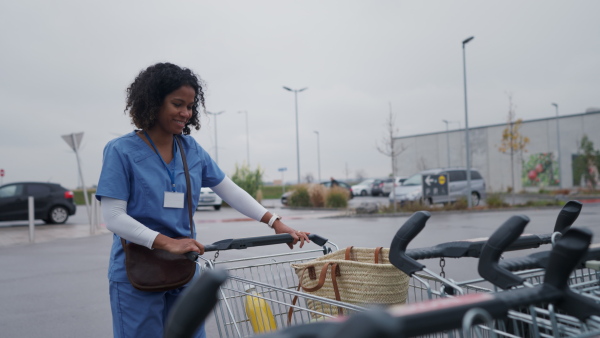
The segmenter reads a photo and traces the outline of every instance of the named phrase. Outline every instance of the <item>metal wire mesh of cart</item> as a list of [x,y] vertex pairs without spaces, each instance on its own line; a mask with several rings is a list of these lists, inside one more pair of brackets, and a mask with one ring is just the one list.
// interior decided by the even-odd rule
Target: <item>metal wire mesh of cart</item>
[[[478,331],[481,336],[516,337],[585,337],[600,336],[600,322],[593,320],[584,323],[572,316],[557,312],[552,304],[540,304],[536,305],[508,311],[508,319],[492,321],[489,325],[475,325],[471,323],[466,325]],[[462,294],[503,292],[483,279],[476,279],[457,282],[450,279],[451,283],[446,283],[433,276],[423,273],[417,273],[410,279],[408,302],[411,303],[449,297]],[[589,268],[575,269],[568,280],[571,289],[582,294],[600,301],[598,295],[600,291],[598,271]],[[542,284],[545,271],[540,269],[517,272],[531,285]],[[459,331],[444,333],[449,336],[460,335]]]
[[[245,337],[285,327],[324,319],[332,316],[328,314],[331,308],[341,308],[348,314],[366,309],[358,306],[325,298],[313,296],[296,290],[298,285],[298,278],[290,264],[305,262],[332,250],[324,250],[311,250],[215,262],[214,265],[227,270],[229,274],[228,280],[222,285],[218,303],[214,310],[214,316],[220,337]],[[319,311],[312,310],[307,305],[307,301],[320,304]]]

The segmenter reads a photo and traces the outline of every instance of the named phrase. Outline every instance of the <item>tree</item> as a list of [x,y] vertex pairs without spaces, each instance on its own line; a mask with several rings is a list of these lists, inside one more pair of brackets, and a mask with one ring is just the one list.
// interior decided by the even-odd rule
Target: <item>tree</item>
[[587,135],[583,135],[582,139],[578,147],[581,155],[576,158],[573,164],[574,168],[574,173],[573,175],[574,179],[580,179],[582,175],[587,185],[595,190],[598,183],[598,169],[600,166],[600,151],[594,149],[593,142],[589,139]]
[[512,199],[512,204],[514,204],[515,185],[514,168],[514,154],[521,154],[521,161],[523,161],[522,156],[523,152],[527,152],[526,146],[530,141],[528,137],[524,136],[520,133],[520,128],[522,124],[522,119],[517,119],[515,122],[515,106],[512,101],[512,94],[508,93],[507,94],[509,101],[509,106],[507,127],[502,132],[501,146],[499,148],[500,153],[510,154],[511,164],[511,171],[512,185],[511,189]]
[[[400,155],[407,148],[401,143],[397,148],[394,141],[394,132],[399,130],[395,126],[395,117],[392,112],[391,102],[389,104],[389,113],[385,123],[387,136],[386,134],[382,139],[382,144],[376,146],[377,150],[382,154],[386,156],[391,157],[392,167],[392,175],[396,175],[395,165],[395,161],[396,157]],[[395,189],[392,189],[392,195],[395,201]],[[394,211],[396,203],[392,203],[394,204]]]
[[248,165],[244,163],[244,164],[240,166],[237,163],[235,166],[235,171],[231,179],[235,183],[253,197],[257,199],[258,192],[263,186],[262,178],[264,171],[259,167],[253,172]]

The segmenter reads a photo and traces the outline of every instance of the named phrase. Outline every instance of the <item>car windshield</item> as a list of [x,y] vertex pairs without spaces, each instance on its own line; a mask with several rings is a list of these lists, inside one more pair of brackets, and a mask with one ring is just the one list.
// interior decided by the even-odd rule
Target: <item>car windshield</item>
[[414,175],[405,180],[402,184],[404,186],[413,186],[422,185],[422,176],[421,174],[417,174],[415,175]]
[[362,185],[367,186],[371,184],[374,180],[365,180],[360,183],[357,185]]

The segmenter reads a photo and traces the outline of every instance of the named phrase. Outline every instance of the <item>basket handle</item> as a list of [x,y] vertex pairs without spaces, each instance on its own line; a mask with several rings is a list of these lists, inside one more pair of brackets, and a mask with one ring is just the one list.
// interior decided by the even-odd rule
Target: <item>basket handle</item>
[[[377,247],[376,249],[375,247],[374,258],[374,263],[377,264],[379,263],[379,257],[380,255],[383,261],[383,253],[382,251],[383,247]],[[353,248],[353,246],[349,246],[346,248],[345,255],[345,260],[352,260],[351,257],[351,252]]]
[[[317,291],[322,288],[325,282],[327,270],[331,265],[331,275],[332,283],[336,300],[341,302],[341,299],[337,282],[337,276],[341,276],[341,272],[337,263],[330,262],[323,265],[319,278],[319,280],[316,286],[311,288],[307,288],[302,286],[302,282],[304,274],[309,267],[303,269],[302,275],[300,276],[297,291],[303,290],[308,292],[312,292]],[[292,305],[290,307],[288,311],[288,324],[290,326],[294,308],[299,296],[295,296],[292,301]],[[338,306],[338,314],[343,316],[343,309]]]

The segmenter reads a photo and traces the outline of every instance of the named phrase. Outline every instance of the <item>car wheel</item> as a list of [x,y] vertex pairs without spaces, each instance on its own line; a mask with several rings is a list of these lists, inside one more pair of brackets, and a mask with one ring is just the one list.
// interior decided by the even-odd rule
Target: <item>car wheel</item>
[[221,205],[215,205],[213,206],[216,211],[217,211],[221,209]]
[[360,194],[362,196],[367,196],[367,194],[366,190],[362,190]]
[[69,216],[68,211],[65,207],[61,206],[56,206],[51,209],[48,215],[48,218],[44,220],[46,223],[51,224],[62,224],[66,222]]
[[471,196],[471,200],[472,206],[478,206],[480,202],[480,197],[478,193],[476,192],[472,192]]

